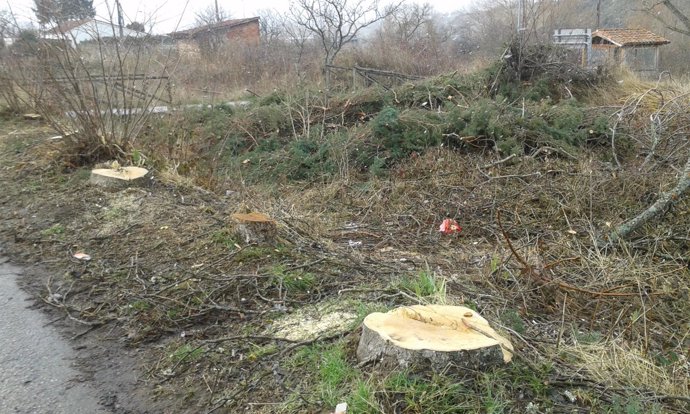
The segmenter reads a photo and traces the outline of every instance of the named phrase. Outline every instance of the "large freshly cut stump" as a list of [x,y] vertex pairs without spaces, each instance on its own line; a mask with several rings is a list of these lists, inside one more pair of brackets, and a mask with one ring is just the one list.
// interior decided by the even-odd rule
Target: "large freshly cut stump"
[[506,363],[512,359],[512,344],[492,329],[486,320],[469,308],[457,306],[431,305],[418,305],[398,308],[386,313],[371,313],[363,321],[362,333],[357,351],[357,357],[362,363],[380,361],[382,367],[389,370],[400,368],[415,371],[456,371],[464,369],[482,370],[490,366]]
[[150,182],[149,171],[145,168],[130,166],[129,167],[101,168],[92,170],[90,178],[90,183],[101,186],[117,190],[132,187],[142,187],[147,186]]
[[277,229],[275,221],[262,213],[254,212],[248,213],[236,213],[231,216],[236,223],[235,231],[246,243],[255,243],[259,244],[268,243],[273,243],[277,234]]

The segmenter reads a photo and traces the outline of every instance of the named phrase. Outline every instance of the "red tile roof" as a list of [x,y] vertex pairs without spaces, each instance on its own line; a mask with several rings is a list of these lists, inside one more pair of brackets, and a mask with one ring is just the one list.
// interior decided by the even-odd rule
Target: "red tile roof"
[[253,22],[259,20],[259,17],[251,17],[253,18],[236,19],[232,19],[190,29],[170,33],[170,36],[174,38],[190,38],[200,33],[217,31]]
[[592,35],[593,43],[597,37],[620,47],[647,46],[653,46],[666,44],[670,43],[670,41],[661,36],[657,35],[650,31],[645,29],[597,29]]

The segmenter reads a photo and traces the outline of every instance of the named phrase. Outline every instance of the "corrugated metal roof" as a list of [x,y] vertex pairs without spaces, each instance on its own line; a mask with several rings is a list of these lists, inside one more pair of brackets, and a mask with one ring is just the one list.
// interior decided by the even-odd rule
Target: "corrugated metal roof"
[[665,38],[645,29],[597,29],[592,35],[593,43],[598,38],[602,39],[615,45],[621,47],[644,46],[653,46],[667,44],[671,42]]
[[65,21],[60,23],[54,27],[46,31],[48,33],[61,34],[65,34],[76,28],[81,26],[95,19],[91,18],[85,18],[85,19]]

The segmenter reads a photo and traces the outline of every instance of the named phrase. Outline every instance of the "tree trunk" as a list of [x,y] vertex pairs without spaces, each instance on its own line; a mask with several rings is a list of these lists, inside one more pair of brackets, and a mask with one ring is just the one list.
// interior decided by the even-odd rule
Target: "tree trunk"
[[598,0],[596,10],[596,25],[595,29],[599,29],[601,24],[601,6],[602,0]]
[[657,201],[639,215],[615,228],[609,235],[609,243],[615,243],[626,238],[636,230],[649,221],[666,212],[671,205],[684,197],[690,188],[690,157],[689,157],[679,180],[675,187],[671,190],[662,194]]
[[678,31],[690,36],[690,18],[682,12],[669,0],[661,1],[670,12],[684,25],[687,30],[685,31]]

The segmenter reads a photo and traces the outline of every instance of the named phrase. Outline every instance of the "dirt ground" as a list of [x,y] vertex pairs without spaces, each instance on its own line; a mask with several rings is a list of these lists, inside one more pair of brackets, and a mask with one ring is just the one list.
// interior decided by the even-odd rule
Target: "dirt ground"
[[[593,221],[605,229],[607,220],[619,221],[637,209],[624,187],[632,184],[642,191],[634,197],[653,197],[654,179],[627,181],[608,172],[605,163],[531,158],[520,164],[491,166],[491,160],[437,152],[413,161],[386,180],[259,189],[228,183],[228,191],[217,195],[155,172],[151,186],[115,192],[88,184],[90,169],[64,165],[55,155],[61,144],[44,125],[9,119],[0,129],[0,238],[12,260],[28,268],[23,284],[80,350],[85,379],[94,381],[103,390],[105,405],[119,413],[196,412],[326,412],[330,408],[325,397],[309,395],[315,385],[306,373],[304,350],[320,344],[341,343],[347,361],[352,361],[357,341],[357,322],[369,311],[415,302],[414,292],[402,286],[405,275],[430,273],[442,280],[450,303],[471,303],[513,340],[521,358],[508,376],[528,370],[538,385],[531,389],[513,378],[504,379],[508,411],[523,412],[535,401],[552,406],[553,412],[580,412],[618,404],[618,399],[635,395],[642,403],[661,404],[665,410],[682,412],[688,401],[672,396],[684,386],[682,366],[666,388],[631,392],[624,375],[606,384],[601,377],[582,373],[584,356],[568,351],[592,331],[605,337],[621,337],[630,343],[644,342],[662,356],[668,349],[682,356],[688,317],[673,318],[671,310],[687,310],[687,265],[653,256],[594,255],[581,247],[590,241]],[[263,212],[276,219],[280,231],[273,245],[245,244],[233,234],[230,215],[245,208]],[[461,235],[442,238],[437,229],[440,217],[463,217]],[[301,336],[294,332],[324,313],[336,315],[326,326]],[[654,329],[641,328],[635,319],[646,305],[656,309],[646,320]],[[677,222],[665,222],[659,230],[680,227],[687,216],[680,214]],[[571,400],[565,390],[581,389],[580,397]],[[504,224],[496,223],[496,210],[504,213]],[[88,261],[74,258],[75,252],[91,255]],[[521,260],[512,259],[512,249],[520,250]],[[553,368],[542,374],[544,360]],[[506,245],[505,238],[513,238],[514,246]],[[392,393],[383,399],[403,398]]]
[[[48,251],[42,246],[40,229],[57,220],[70,220],[82,214],[81,207],[85,201],[83,191],[62,193],[62,189],[50,189],[55,182],[50,180],[46,183],[43,168],[54,168],[48,163],[21,172],[26,166],[13,164],[22,150],[29,148],[53,133],[39,124],[23,124],[18,130],[13,127],[2,132],[17,133],[14,149],[3,146],[2,154],[3,166],[0,208],[3,253],[11,258],[11,262],[21,265],[23,271],[19,286],[36,297],[35,306],[47,314],[51,325],[57,328],[71,343],[78,355],[74,365],[82,373],[76,380],[92,383],[99,391],[101,405],[110,412],[126,414],[178,412],[175,399],[160,399],[155,402],[153,389],[142,371],[151,355],[141,348],[127,346],[125,331],[115,323],[106,324],[85,320],[69,311],[60,302],[68,299],[68,295],[78,296],[86,287],[75,282],[71,277],[79,277],[86,272],[86,266],[70,261],[72,251],[78,245],[60,241]],[[70,282],[68,288],[59,287],[55,290],[53,283],[66,277]],[[33,189],[26,191],[24,179],[29,179]],[[28,242],[22,234],[38,242]],[[19,181],[14,180],[19,176],[24,178]]]

